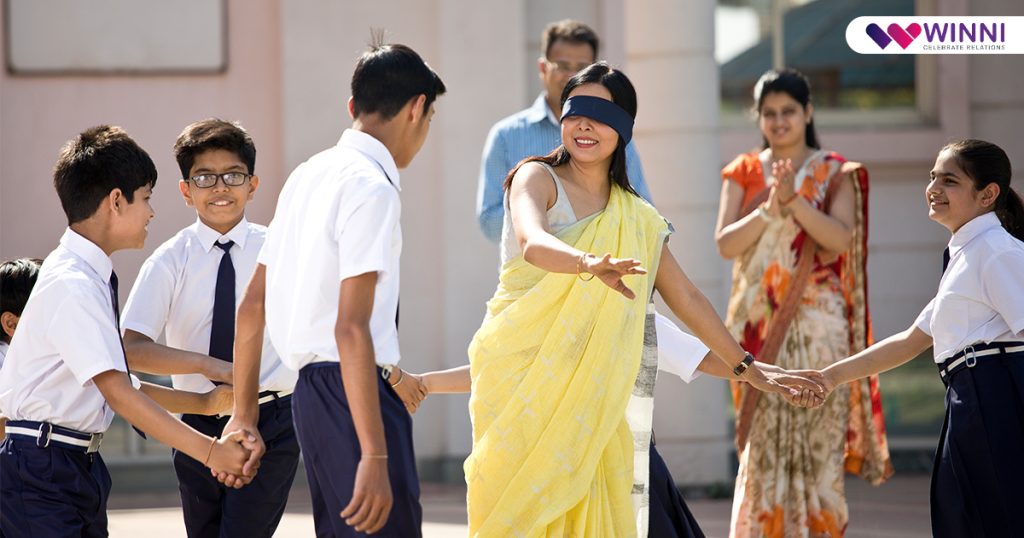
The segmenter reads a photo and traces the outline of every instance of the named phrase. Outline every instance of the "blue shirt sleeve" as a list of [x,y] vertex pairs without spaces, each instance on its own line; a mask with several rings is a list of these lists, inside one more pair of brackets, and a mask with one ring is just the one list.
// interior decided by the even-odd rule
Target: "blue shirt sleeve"
[[641,163],[634,142],[632,141],[626,146],[626,155],[627,173],[631,185],[638,194],[653,205],[653,200],[645,180]]
[[496,243],[500,242],[504,217],[504,197],[503,182],[512,165],[508,161],[508,153],[502,130],[496,125],[489,133],[484,148],[478,182],[477,203],[477,216],[480,229],[491,242]]

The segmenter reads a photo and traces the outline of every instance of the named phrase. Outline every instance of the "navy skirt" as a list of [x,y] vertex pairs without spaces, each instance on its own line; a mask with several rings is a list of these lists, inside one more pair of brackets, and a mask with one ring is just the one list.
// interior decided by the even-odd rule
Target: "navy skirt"
[[650,449],[650,512],[649,537],[654,538],[671,537],[703,538],[704,535],[686,504],[666,466],[663,460],[652,442]]
[[979,358],[975,366],[957,371],[948,379],[945,401],[946,411],[933,471],[931,489],[931,515],[933,536],[940,538],[974,536],[997,537],[1024,536],[1024,516],[1021,505],[1024,488],[1024,351]]

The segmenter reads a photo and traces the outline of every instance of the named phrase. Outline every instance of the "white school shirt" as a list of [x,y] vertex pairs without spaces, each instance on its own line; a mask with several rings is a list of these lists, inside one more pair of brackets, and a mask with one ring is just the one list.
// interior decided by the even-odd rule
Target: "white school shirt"
[[347,129],[336,145],[315,155],[294,170],[282,190],[259,261],[266,266],[266,310],[267,328],[274,346],[284,363],[295,370],[313,362],[339,361],[334,329],[338,311],[338,297],[342,280],[370,272],[378,274],[370,323],[375,359],[378,364],[397,364],[400,358],[396,319],[399,289],[399,261],[402,244],[400,222],[399,173],[391,154],[381,142],[361,131]]
[[939,364],[970,344],[998,341],[1015,341],[1024,339],[1024,244],[1008,233],[992,211],[965,223],[949,240],[950,262],[941,279],[936,297],[931,300],[915,321],[915,325],[934,339],[934,360]]
[[59,246],[45,259],[19,322],[17,336],[12,342],[0,375],[0,408],[10,420],[28,420],[45,422],[89,433],[98,433],[106,431],[115,415],[92,380],[96,375],[111,370],[125,372],[125,362],[113,312],[109,281],[112,270],[112,261],[98,246],[68,228],[61,238]]
[[8,342],[0,341],[0,368],[2,368],[9,346]]
[[[257,263],[257,257],[264,243],[266,227],[248,222],[244,217],[237,225],[223,235],[198,220],[158,247],[144,263],[127,300],[122,318],[122,329],[131,329],[156,341],[163,331],[167,345],[174,348],[205,354],[209,351],[217,275],[224,251],[213,244],[234,241],[230,253],[235,272],[236,311]],[[284,366],[273,349],[265,330],[259,380],[261,391],[293,390],[298,374]],[[215,385],[201,374],[171,375],[174,388],[194,392],[209,392]]]

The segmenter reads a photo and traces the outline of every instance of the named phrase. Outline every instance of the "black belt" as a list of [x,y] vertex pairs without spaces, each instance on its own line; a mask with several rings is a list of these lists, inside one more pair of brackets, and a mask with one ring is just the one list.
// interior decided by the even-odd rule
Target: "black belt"
[[98,452],[103,437],[103,433],[88,433],[47,423],[24,420],[7,421],[6,432],[9,437],[31,440],[40,448],[57,447],[88,453]]
[[1009,354],[1024,352],[1024,342],[1016,341],[1009,342],[996,342],[972,344],[948,358],[938,365],[940,377],[944,383],[948,383],[952,376],[964,368],[973,368],[979,361],[998,357]]

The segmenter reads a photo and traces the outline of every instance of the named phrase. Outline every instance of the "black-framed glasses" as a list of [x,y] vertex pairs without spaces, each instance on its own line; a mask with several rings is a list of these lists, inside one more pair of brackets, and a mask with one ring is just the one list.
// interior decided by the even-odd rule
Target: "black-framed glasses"
[[199,174],[186,179],[192,182],[198,188],[209,188],[215,186],[219,178],[226,186],[239,186],[244,184],[253,175],[241,172],[228,172],[219,174]]

